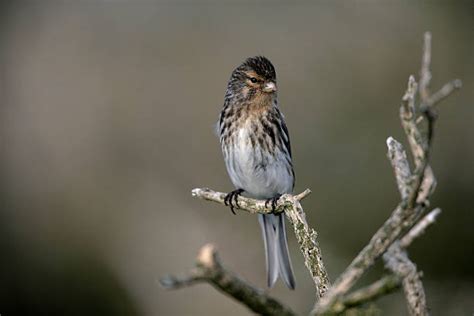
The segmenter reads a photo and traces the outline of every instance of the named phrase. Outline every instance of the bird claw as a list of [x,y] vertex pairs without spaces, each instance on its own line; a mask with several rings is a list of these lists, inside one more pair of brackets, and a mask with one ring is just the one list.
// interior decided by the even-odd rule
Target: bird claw
[[[230,208],[233,214],[236,215],[235,210],[234,212],[234,207],[240,208],[239,204],[238,203],[238,198],[244,190],[242,189],[237,189],[227,194],[224,199],[224,203],[226,206],[230,206]],[[231,201],[234,200],[234,203]]]
[[267,208],[269,203],[271,202],[272,213],[275,213],[276,209],[277,203],[279,199],[282,195],[281,194],[277,194],[277,195],[271,198],[266,200],[265,203],[265,208]]

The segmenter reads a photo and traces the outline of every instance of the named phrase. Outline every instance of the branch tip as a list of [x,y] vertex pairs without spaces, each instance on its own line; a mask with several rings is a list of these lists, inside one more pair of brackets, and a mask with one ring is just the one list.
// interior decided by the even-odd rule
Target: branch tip
[[462,84],[462,80],[458,79],[454,79],[452,82],[454,87],[457,89],[458,89],[462,88],[463,82]]
[[171,289],[176,282],[175,283],[176,278],[170,275],[165,275],[164,277],[160,278],[159,282],[161,285],[162,286],[167,289]]
[[441,208],[436,208],[430,212],[426,215],[414,226],[410,230],[400,241],[400,245],[402,248],[406,248],[411,245],[414,240],[423,234],[426,229],[431,225],[434,224],[437,218],[441,212]]
[[395,140],[392,136],[389,136],[386,141],[386,144],[388,148],[390,148],[392,144]]
[[295,198],[299,201],[305,198],[310,194],[313,192],[308,188],[306,189],[301,193],[296,195],[295,194]]
[[214,244],[209,243],[205,245],[200,249],[200,250],[197,257],[197,262],[207,269],[211,269],[215,267],[218,263],[218,259],[217,248]]

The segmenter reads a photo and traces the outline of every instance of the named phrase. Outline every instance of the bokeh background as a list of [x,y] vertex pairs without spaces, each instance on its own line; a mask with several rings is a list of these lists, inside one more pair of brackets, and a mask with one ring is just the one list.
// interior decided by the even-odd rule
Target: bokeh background
[[[205,285],[169,292],[159,287],[158,279],[165,274],[183,272],[192,267],[197,250],[207,242],[215,242],[226,265],[259,286],[265,287],[264,253],[256,218],[243,213],[233,216],[227,208],[191,198],[190,189],[205,186],[224,191],[232,190],[213,129],[222,105],[226,82],[233,68],[248,56],[263,54],[272,60],[278,72],[279,99],[291,133],[297,179],[296,192],[310,187],[314,193],[303,202],[309,221],[317,230],[331,280],[335,279],[391,212],[399,199],[391,168],[387,160],[385,140],[389,135],[404,141],[397,110],[409,75],[418,74],[423,31],[430,30],[433,35],[433,89],[454,78],[463,79],[464,89],[442,103],[436,130],[432,165],[439,183],[432,205],[444,209],[438,223],[410,248],[410,254],[424,274],[428,302],[434,315],[471,315],[474,310],[474,234],[473,230],[474,184],[474,2],[340,1],[294,2],[175,1],[109,1],[3,1],[0,8],[0,130],[2,150],[0,157],[0,311],[1,315],[250,315],[248,310]],[[297,290],[292,292],[279,283],[271,293],[303,314],[309,311],[313,303],[314,291],[292,233],[288,234],[297,280]],[[402,294],[397,292],[376,302],[383,315],[405,315],[406,309]],[[360,286],[384,273],[380,263],[361,281]]]

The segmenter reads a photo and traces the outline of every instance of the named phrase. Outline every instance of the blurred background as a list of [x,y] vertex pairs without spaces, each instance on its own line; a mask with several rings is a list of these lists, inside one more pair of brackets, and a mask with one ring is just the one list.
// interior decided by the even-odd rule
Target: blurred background
[[[205,284],[177,291],[164,291],[157,282],[162,275],[182,273],[192,267],[199,247],[211,241],[217,244],[224,264],[255,284],[265,287],[264,252],[256,217],[243,213],[233,216],[227,208],[191,198],[190,189],[203,186],[222,191],[232,190],[213,128],[222,106],[226,84],[232,69],[247,57],[263,53],[277,68],[281,109],[285,113],[292,140],[298,192],[309,187],[314,193],[303,202],[311,226],[316,227],[331,280],[336,278],[392,211],[399,199],[390,164],[386,158],[385,139],[389,136],[405,141],[397,115],[409,74],[418,75],[423,32],[429,29],[433,35],[433,90],[455,77],[463,80],[463,89],[440,105],[440,118],[436,127],[432,165],[439,184],[431,204],[444,210],[437,223],[410,248],[410,255],[424,274],[428,303],[434,315],[471,315],[474,310],[474,139],[474,2],[387,2],[381,5],[371,1],[337,2],[294,2],[175,1],[3,1],[0,8],[0,130],[2,149],[0,157],[0,314],[5,315],[251,315],[248,310]],[[313,305],[314,289],[292,233],[288,233],[297,281],[297,291],[289,291],[280,283],[270,292],[300,313],[307,313]],[[402,293],[395,293],[376,302],[383,315],[403,315],[407,313]],[[384,273],[380,263],[357,286],[366,284]]]

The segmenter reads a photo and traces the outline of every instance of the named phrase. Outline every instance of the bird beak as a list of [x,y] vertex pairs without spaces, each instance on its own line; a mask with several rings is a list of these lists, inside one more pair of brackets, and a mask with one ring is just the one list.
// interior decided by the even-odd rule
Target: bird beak
[[263,91],[269,93],[275,92],[277,90],[276,85],[274,82],[269,82],[265,83],[265,84],[263,88]]

